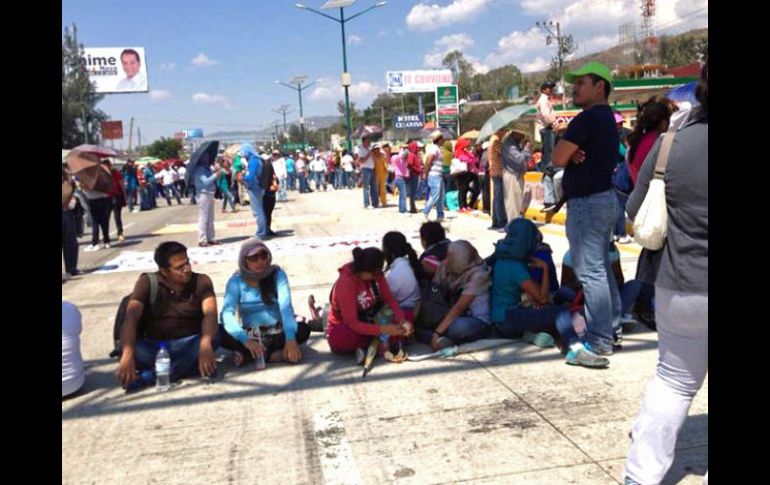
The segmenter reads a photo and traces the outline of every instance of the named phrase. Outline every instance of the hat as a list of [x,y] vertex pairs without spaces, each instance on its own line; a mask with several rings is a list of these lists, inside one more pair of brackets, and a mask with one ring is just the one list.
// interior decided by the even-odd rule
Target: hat
[[430,134],[429,138],[434,142],[440,138],[442,138],[444,137],[443,133],[439,130],[435,130]]
[[551,81],[544,81],[541,85],[541,90],[549,88],[553,88],[555,87],[555,83]]
[[372,150],[379,149],[382,147],[381,143],[374,143],[371,147]]
[[267,153],[263,153],[259,156],[265,161],[270,159],[270,155],[267,154]]
[[387,146],[389,147],[391,146],[390,142],[386,141],[380,142],[380,147],[383,148]]
[[280,151],[276,149],[275,148],[272,152],[273,155],[280,155]]
[[615,112],[614,115],[614,119],[616,124],[618,123],[622,123],[625,121],[623,117],[620,113]]
[[574,83],[577,78],[589,74],[594,74],[600,77],[609,83],[612,83],[612,78],[611,73],[608,67],[596,61],[592,61],[587,63],[577,70],[572,72],[566,73],[564,76],[567,82]]
[[528,137],[529,135],[527,132],[522,129],[513,127],[510,131],[510,133],[516,133],[521,135],[525,137]]

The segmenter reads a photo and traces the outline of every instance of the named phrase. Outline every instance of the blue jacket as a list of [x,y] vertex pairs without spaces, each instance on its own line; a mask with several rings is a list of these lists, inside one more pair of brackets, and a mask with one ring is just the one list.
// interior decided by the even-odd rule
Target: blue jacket
[[198,164],[195,169],[193,178],[197,195],[198,194],[208,194],[212,195],[216,192],[215,181],[216,183],[217,174],[212,174],[210,165]]
[[263,190],[260,183],[260,178],[262,171],[262,160],[257,154],[252,154],[249,159],[247,173],[243,179],[248,190],[256,192]]

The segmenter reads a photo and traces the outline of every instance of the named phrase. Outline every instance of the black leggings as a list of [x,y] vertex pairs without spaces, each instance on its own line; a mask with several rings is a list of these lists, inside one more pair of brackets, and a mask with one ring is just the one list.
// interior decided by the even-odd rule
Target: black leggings
[[276,197],[274,192],[265,192],[263,199],[263,209],[265,214],[266,222],[266,227],[267,231],[271,231],[272,215],[274,209],[276,204]]
[[[228,350],[240,352],[243,357],[243,363],[249,363],[255,360],[246,346],[229,334],[220,323],[220,334],[223,336],[221,345]],[[268,335],[263,337],[263,344],[266,350],[265,359],[267,363],[271,355],[276,351],[283,350],[285,346],[285,335],[282,330],[280,333]],[[303,322],[297,322],[297,330],[295,338],[298,345],[304,344],[309,338],[311,330],[309,326]]]
[[[469,172],[457,174],[456,179],[458,187],[458,195],[459,205],[460,209],[469,207],[474,209],[479,196],[479,184],[477,175]],[[471,193],[471,201],[469,206],[467,198],[469,190]]]
[[99,242],[99,229],[101,228],[102,233],[105,244],[109,244],[110,240],[109,233],[109,222],[112,205],[112,201],[110,198],[90,199],[89,202],[90,209],[92,220],[92,245],[96,246]]

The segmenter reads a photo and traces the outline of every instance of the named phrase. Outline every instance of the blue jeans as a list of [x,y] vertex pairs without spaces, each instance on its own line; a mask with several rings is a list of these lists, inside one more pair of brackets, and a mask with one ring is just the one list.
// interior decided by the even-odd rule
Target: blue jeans
[[379,199],[376,182],[376,179],[372,168],[362,168],[361,170],[363,178],[363,188],[364,206],[365,208],[371,205],[378,208],[379,203]]
[[287,178],[280,178],[279,181],[279,190],[277,196],[277,200],[280,201],[284,202],[288,200],[287,189]]
[[395,180],[395,186],[397,187],[399,195],[399,212],[403,213],[407,212],[406,201],[407,190],[406,187],[406,180],[402,177],[398,176]]
[[565,313],[569,316],[569,311],[565,306],[549,305],[541,309],[516,307],[507,309],[505,316],[505,320],[496,324],[496,328],[503,338],[520,338],[524,332],[549,332],[558,331],[563,343],[566,343],[566,339],[559,330],[556,324],[558,318],[560,314]]
[[342,188],[343,184],[343,169],[341,168],[335,168],[334,175],[334,185],[333,185],[335,189],[339,189]]
[[493,187],[493,197],[492,220],[492,227],[499,228],[505,227],[507,222],[507,217],[505,209],[503,194],[503,182],[502,177],[492,177]]
[[319,192],[323,184],[324,186],[325,184],[324,173],[322,172],[314,172],[313,174],[313,178],[315,181],[315,190]]
[[[467,316],[456,318],[450,325],[443,335],[456,343],[461,343],[472,342],[489,336],[492,330],[492,326],[480,319],[474,317]],[[418,328],[416,331],[416,336],[419,341],[430,344],[432,337],[433,331],[428,329]]]
[[[196,334],[173,340],[165,340],[171,361],[171,380],[175,381],[183,377],[199,374],[198,362],[201,334]],[[155,361],[159,346],[160,340],[148,339],[137,339],[135,343],[134,356],[135,364],[137,371],[150,370],[154,372]],[[212,340],[213,351],[219,347],[222,338],[218,331]]]
[[133,212],[134,202],[134,197],[136,196],[137,190],[135,187],[132,189],[126,189],[126,200],[129,212]]
[[300,174],[298,175],[299,179],[299,189],[300,193],[307,193],[308,191],[308,183],[307,176],[304,174]]
[[407,191],[409,197],[410,207],[410,212],[416,212],[416,207],[415,203],[417,196],[417,187],[419,180],[419,175],[412,175],[406,179]]
[[267,223],[263,205],[264,189],[255,189],[249,188],[248,190],[251,210],[257,222],[257,229],[256,236],[261,239],[267,237]]
[[591,346],[600,350],[608,350],[612,348],[612,329],[618,327],[621,315],[621,302],[615,278],[610,264],[609,249],[614,224],[618,216],[618,203],[613,189],[585,197],[569,198],[566,231],[570,246],[574,271],[584,288],[586,319],[586,339]]
[[629,196],[620,192],[616,190],[614,190],[618,202],[619,208],[619,213],[616,222],[614,232],[614,236],[626,236],[626,218],[625,209],[627,201]]
[[296,186],[295,183],[296,177],[294,172],[288,172],[287,176],[288,178],[288,190],[292,191],[296,190]]
[[424,214],[429,215],[434,205],[436,208],[438,220],[444,218],[444,190],[445,190],[442,176],[430,175],[428,177],[428,185],[430,192],[430,197],[423,210]]
[[66,210],[62,209],[62,249],[66,272],[72,274],[77,270],[78,254],[78,244],[76,232],[76,224],[74,210]]
[[[621,315],[625,315],[629,313],[631,309],[638,299],[643,288],[643,283],[638,280],[630,280],[625,282],[622,286],[618,288],[621,302]],[[561,286],[556,294],[558,299],[565,303],[570,303],[576,298],[577,292],[569,286]]]
[[222,191],[223,197],[223,202],[222,211],[225,211],[229,202],[234,212],[236,209],[235,201],[232,192],[229,191],[231,190],[225,190],[227,191]]
[[563,169],[558,169],[553,177],[544,175],[542,181],[544,189],[544,204],[554,204],[558,203],[562,196],[562,191]]
[[555,132],[551,129],[541,129],[540,132],[542,144],[542,157],[539,163],[538,169],[541,171],[546,167],[550,165],[552,160],[552,153],[554,145],[555,139]]
[[351,188],[353,188],[353,172],[349,172],[343,171],[342,178],[342,187],[350,189]]

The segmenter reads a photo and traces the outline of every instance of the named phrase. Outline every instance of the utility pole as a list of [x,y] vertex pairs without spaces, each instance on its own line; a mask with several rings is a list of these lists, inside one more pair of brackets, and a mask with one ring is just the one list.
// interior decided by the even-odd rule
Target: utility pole
[[140,147],[142,146],[141,139],[141,134],[140,127],[137,126],[137,131],[138,145],[136,146]]
[[85,108],[81,107],[81,119],[83,127],[84,132],[85,144],[89,144],[89,140],[88,127],[87,120],[85,112]]
[[292,111],[290,108],[291,106],[287,104],[283,104],[285,105],[282,105],[277,108],[271,108],[271,111],[276,112],[274,113],[282,114],[283,118],[283,133],[287,133],[286,126],[286,114]]
[[129,156],[133,156],[131,152],[132,148],[133,128],[134,118],[132,117],[130,118],[129,133],[128,150]]
[[381,106],[381,119],[383,133],[385,130],[385,121],[384,106]]
[[[536,22],[537,26],[545,30],[549,34],[546,38],[546,44],[550,45],[555,37],[557,44],[557,54],[559,79],[562,91],[562,109],[566,109],[566,91],[564,82],[563,67],[563,53],[566,45],[564,45],[566,38],[562,36],[559,22],[547,21]],[[556,34],[549,27],[556,27]]]

